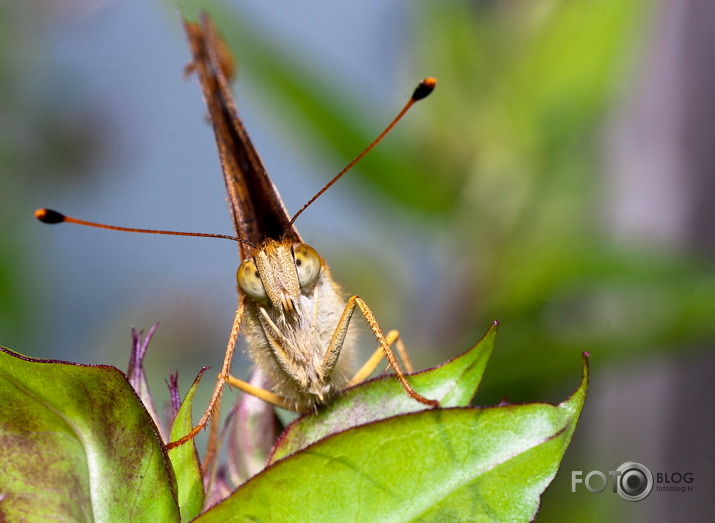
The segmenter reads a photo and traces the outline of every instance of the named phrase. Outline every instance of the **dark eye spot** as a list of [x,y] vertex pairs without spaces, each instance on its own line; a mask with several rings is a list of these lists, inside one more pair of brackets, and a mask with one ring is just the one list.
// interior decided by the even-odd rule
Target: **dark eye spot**
[[299,257],[295,262],[296,266],[298,266],[302,265],[302,261]]
[[260,273],[256,270],[254,274],[254,275],[256,278],[260,278],[259,274]]

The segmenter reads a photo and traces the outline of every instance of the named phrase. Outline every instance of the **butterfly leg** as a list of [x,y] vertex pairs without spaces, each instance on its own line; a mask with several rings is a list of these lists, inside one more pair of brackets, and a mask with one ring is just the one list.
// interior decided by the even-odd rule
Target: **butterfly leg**
[[244,301],[240,300],[227,346],[221,371],[218,376],[217,381],[208,406],[203,415],[195,427],[185,436],[166,445],[167,449],[174,448],[187,442],[194,438],[207,424],[213,415],[219,410],[221,397],[224,385],[228,380],[230,376],[230,368],[238,337],[244,309]]
[[[383,348],[379,346],[371,356],[356,373],[349,382],[349,386],[353,386],[358,384],[365,380],[375,370],[382,360],[384,356]],[[384,338],[390,347],[395,347],[407,374],[413,372],[413,368],[404,344],[397,330],[390,330]]]
[[250,394],[266,402],[285,409],[292,410],[287,406],[286,401],[283,397],[265,389],[253,385],[245,381],[241,380],[229,375],[227,381],[229,385],[234,386],[245,393]]
[[[388,340],[383,334],[374,315],[366,303],[358,296],[352,296],[348,301],[340,320],[334,336],[324,360],[324,365],[332,363],[333,368],[346,334],[350,319],[356,307],[359,309],[377,340],[382,354],[388,361],[401,385],[408,395],[417,401],[427,405],[436,406],[440,403],[436,401],[425,398],[416,392],[407,381],[395,355],[391,348],[392,344],[399,340],[399,336],[396,331],[392,331],[392,341]],[[381,357],[377,357],[376,352],[350,382],[352,384],[357,383],[369,375],[379,363]],[[400,345],[396,345],[401,356],[406,352],[400,340]],[[332,368],[327,368],[330,373]]]

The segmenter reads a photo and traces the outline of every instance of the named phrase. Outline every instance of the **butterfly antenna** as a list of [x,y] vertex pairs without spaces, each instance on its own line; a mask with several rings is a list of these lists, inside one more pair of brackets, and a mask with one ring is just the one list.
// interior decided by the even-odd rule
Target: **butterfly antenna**
[[416,88],[408,101],[398,114],[388,125],[372,143],[371,143],[330,181],[306,203],[298,210],[289,222],[289,226],[292,226],[298,217],[303,212],[346,173],[381,141],[402,118],[411,107],[418,101],[429,95],[434,89],[436,85],[436,78],[429,77],[422,80]]
[[247,240],[233,236],[218,234],[185,232],[161,230],[134,228],[116,226],[87,221],[71,217],[50,209],[43,208],[35,211],[35,217],[40,221],[47,224],[70,223],[97,228],[129,232],[147,234],[201,237],[226,239],[245,244],[255,248],[255,244]]

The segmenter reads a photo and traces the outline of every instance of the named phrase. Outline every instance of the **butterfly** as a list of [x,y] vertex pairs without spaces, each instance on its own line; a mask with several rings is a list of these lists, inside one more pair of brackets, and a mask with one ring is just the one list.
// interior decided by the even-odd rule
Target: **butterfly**
[[[36,217],[47,223],[68,222],[111,229],[145,233],[216,237],[236,240],[241,261],[237,271],[238,305],[223,362],[209,404],[200,420],[187,435],[165,446],[173,448],[189,441],[207,425],[219,408],[223,389],[227,383],[273,404],[300,412],[305,412],[330,401],[346,387],[363,381],[385,357],[405,391],[410,397],[428,406],[437,406],[439,402],[424,397],[415,391],[407,380],[392,349],[393,343],[402,355],[405,351],[395,330],[385,336],[368,305],[356,294],[345,299],[340,288],[333,280],[326,262],[313,247],[304,243],[294,223],[296,218],[384,137],[415,102],[430,94],[437,81],[430,77],[421,82],[406,105],[381,134],[291,218],[252,143],[239,116],[228,82],[233,70],[232,56],[209,17],[203,14],[199,23],[183,20],[192,56],[187,72],[198,76],[216,141],[232,219],[236,236],[127,228],[94,223],[69,217],[48,209],[37,210]],[[355,374],[351,372],[354,344],[347,332],[356,309],[364,317],[379,346],[374,355]],[[268,378],[272,385],[271,391],[258,388],[230,375],[231,362],[240,333],[245,335],[249,354],[256,365]]]

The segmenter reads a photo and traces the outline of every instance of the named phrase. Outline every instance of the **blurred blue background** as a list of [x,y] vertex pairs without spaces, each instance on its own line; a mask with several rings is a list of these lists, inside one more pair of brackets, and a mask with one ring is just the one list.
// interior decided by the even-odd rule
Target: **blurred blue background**
[[[434,96],[418,105],[377,150],[315,204],[298,222],[303,237],[324,256],[347,293],[359,293],[371,305],[384,328],[399,328],[418,367],[434,365],[467,349],[496,318],[502,322],[497,348],[476,404],[516,401],[561,401],[578,383],[581,350],[592,352],[593,382],[582,421],[557,480],[545,494],[539,520],[706,521],[711,512],[714,425],[709,416],[715,365],[712,348],[715,283],[713,276],[713,186],[715,119],[709,94],[715,89],[714,39],[707,27],[715,11],[709,2],[580,1],[380,2],[181,2],[38,0],[0,5],[0,105],[3,115],[0,130],[0,344],[29,356],[127,367],[131,327],[161,322],[147,360],[154,396],[164,397],[163,378],[178,367],[184,391],[201,365],[219,366],[235,309],[236,246],[221,241],[152,237],[37,223],[31,213],[44,205],[81,218],[128,226],[222,233],[232,233],[215,146],[196,78],[181,78],[189,57],[179,18],[179,7],[191,18],[203,7],[215,16],[238,61],[237,101],[241,115],[290,212],[294,212],[371,140],[404,103],[418,79],[432,74],[440,81]],[[627,460],[641,461],[654,471],[695,473],[694,493],[655,493],[640,503],[627,503],[614,494],[571,493],[571,470],[613,470]],[[250,363],[240,354],[233,371],[245,377]],[[363,335],[364,355],[375,343]]]

